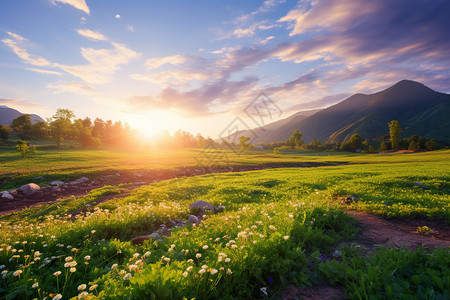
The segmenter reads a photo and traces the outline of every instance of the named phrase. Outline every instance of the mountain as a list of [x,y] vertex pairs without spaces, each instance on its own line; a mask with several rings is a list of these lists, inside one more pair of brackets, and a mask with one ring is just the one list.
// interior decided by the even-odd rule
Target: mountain
[[[243,136],[252,137],[251,144],[265,143],[269,143],[277,139],[277,132],[282,128],[290,127],[292,123],[295,123],[299,121],[307,118],[321,110],[319,109],[314,110],[300,111],[294,114],[287,118],[279,120],[275,122],[267,124],[267,125],[249,130],[238,131],[237,134],[238,137]],[[233,139],[223,138],[225,139],[219,139],[219,141],[223,140],[228,141]],[[233,136],[237,133],[234,133],[233,135]]]
[[[435,91],[418,82],[407,80],[403,80],[384,90],[373,94],[356,94],[336,104],[307,117],[294,115],[287,119],[281,120],[275,123],[282,124],[266,134],[265,132],[258,137],[266,143],[286,141],[291,135],[293,131],[297,129],[304,134],[303,139],[308,143],[313,139],[318,139],[323,142],[332,143],[346,141],[355,133],[359,134],[365,139],[373,139],[388,134],[388,123],[392,120],[398,120],[403,130],[402,137],[408,137],[415,134],[445,142],[450,143],[450,95]],[[274,123],[266,125],[269,128]]]
[[[13,120],[18,117],[24,114],[16,110],[3,105],[0,105],[0,125],[11,125]],[[35,114],[30,114],[30,118],[32,122],[33,123],[40,122],[44,122],[44,120],[39,116]]]

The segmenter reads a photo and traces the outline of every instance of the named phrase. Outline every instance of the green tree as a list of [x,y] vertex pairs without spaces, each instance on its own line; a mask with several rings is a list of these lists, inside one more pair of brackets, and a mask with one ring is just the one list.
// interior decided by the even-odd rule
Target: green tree
[[31,119],[29,114],[25,114],[15,118],[12,122],[11,127],[13,131],[15,131],[20,139],[30,139],[31,137],[32,124]]
[[241,136],[239,139],[239,146],[241,151],[245,151],[247,149],[252,145],[247,142],[249,142],[251,138],[249,137]]
[[427,150],[431,151],[436,149],[438,145],[436,141],[433,139],[429,140],[425,143],[425,145]]
[[72,120],[75,116],[73,112],[68,109],[64,109],[58,108],[56,114],[51,117],[49,121],[49,126],[51,131],[51,135],[55,138],[57,148],[61,148],[60,147],[63,141],[71,132]]
[[375,153],[375,149],[374,146],[370,145],[368,149],[368,152],[371,153]]
[[9,134],[8,130],[6,130],[1,124],[0,127],[0,139],[5,140],[7,140],[9,136]]
[[34,146],[28,146],[26,142],[22,140],[18,140],[16,143],[16,150],[20,152],[22,158],[33,156],[34,156],[36,149],[36,147]]
[[399,147],[401,136],[401,132],[402,130],[398,121],[396,120],[394,120],[389,123],[390,137],[390,139],[392,147],[392,149],[399,149]]
[[388,147],[385,141],[382,141],[380,145],[380,150],[383,151],[387,151],[388,149]]
[[303,134],[298,130],[295,130],[292,134],[290,138],[287,140],[286,144],[292,148],[292,149],[296,148],[297,149],[301,148],[300,147],[304,142],[302,139]]

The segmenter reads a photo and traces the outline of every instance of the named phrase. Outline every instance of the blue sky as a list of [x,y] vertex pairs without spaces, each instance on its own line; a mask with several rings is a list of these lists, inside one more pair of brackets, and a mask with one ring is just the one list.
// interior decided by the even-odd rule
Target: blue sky
[[443,0],[380,0],[376,1],[352,0],[303,0],[232,1],[54,0],[16,0],[0,2],[0,103],[27,113],[35,113],[48,118],[59,108],[70,108],[79,118],[90,117],[125,121],[135,128],[151,133],[165,129],[172,131],[182,129],[214,138],[239,115],[250,128],[256,126],[244,113],[245,108],[263,90],[283,113],[265,122],[290,115],[299,110],[312,109],[329,106],[356,92],[370,93],[389,86],[404,78],[419,81],[440,92],[450,92],[450,38],[450,2]]

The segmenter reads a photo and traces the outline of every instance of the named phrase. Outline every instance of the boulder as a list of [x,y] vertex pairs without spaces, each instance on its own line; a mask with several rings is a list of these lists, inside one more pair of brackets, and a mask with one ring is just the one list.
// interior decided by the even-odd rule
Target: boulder
[[52,186],[57,186],[65,184],[63,183],[65,182],[58,180],[54,180],[56,181],[53,181],[49,184]]
[[2,198],[5,199],[9,200],[13,200],[14,198],[10,193],[6,192],[2,194]]
[[188,221],[189,223],[198,224],[199,220],[197,216],[193,215],[190,215],[188,219]]
[[207,202],[202,200],[198,200],[191,204],[189,207],[191,211],[197,211],[202,213],[207,210],[208,210],[214,213],[215,211],[215,207],[211,204]]
[[132,242],[133,245],[138,245],[142,244],[145,240],[149,240],[151,238],[148,236],[139,236],[134,238],[133,238],[131,242]]
[[221,205],[216,208],[216,212],[222,212],[227,208],[225,206]]
[[154,240],[162,241],[162,237],[157,233],[155,232],[151,234],[148,236]]
[[19,192],[27,196],[31,196],[32,195],[41,189],[40,188],[37,184],[32,183],[21,186],[18,190]]

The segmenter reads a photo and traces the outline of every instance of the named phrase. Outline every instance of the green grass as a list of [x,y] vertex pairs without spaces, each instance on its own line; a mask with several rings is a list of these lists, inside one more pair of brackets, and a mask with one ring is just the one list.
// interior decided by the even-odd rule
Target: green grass
[[[450,160],[448,151],[426,153],[398,155],[276,156],[261,152],[253,152],[233,157],[234,164],[313,161],[320,162],[340,161],[348,165],[313,168],[285,168],[233,173],[210,174],[158,182],[130,191],[131,195],[96,204],[103,195],[120,193],[121,187],[107,187],[93,191],[85,197],[71,198],[49,205],[35,207],[0,217],[0,263],[4,277],[0,283],[0,296],[9,299],[41,298],[62,293],[64,299],[77,296],[85,290],[91,298],[112,299],[229,299],[280,298],[281,291],[290,283],[304,288],[326,280],[344,287],[351,299],[407,298],[430,299],[444,299],[449,296],[448,266],[450,262],[448,249],[432,250],[420,249],[412,253],[394,249],[376,249],[369,257],[354,246],[347,246],[356,233],[354,220],[344,213],[337,197],[351,194],[362,200],[346,208],[392,217],[412,218],[418,216],[449,223]],[[58,153],[68,161],[78,153],[81,159],[76,162],[83,170],[95,169],[97,173],[117,166],[141,169],[147,166],[170,169],[178,164],[189,165],[195,150],[168,153],[153,161],[150,154],[131,158],[116,152],[66,151],[48,153],[49,157]],[[152,232],[173,219],[187,219],[190,213],[189,206],[196,199],[227,207],[225,212],[207,216],[200,226],[174,229],[172,235],[162,241],[151,240],[134,247],[129,241],[134,237]],[[89,157],[98,156],[97,165],[81,158],[83,153]],[[141,165],[123,166],[126,162],[145,158]],[[62,166],[57,172],[71,175],[71,170]],[[415,185],[416,180],[431,188],[425,190]],[[111,167],[105,162],[123,159]],[[333,258],[336,249],[342,252],[340,258]],[[34,168],[46,168],[30,160]],[[76,261],[76,270],[70,271],[72,261]],[[75,218],[73,211],[81,212]],[[38,281],[39,288],[32,287]]]

